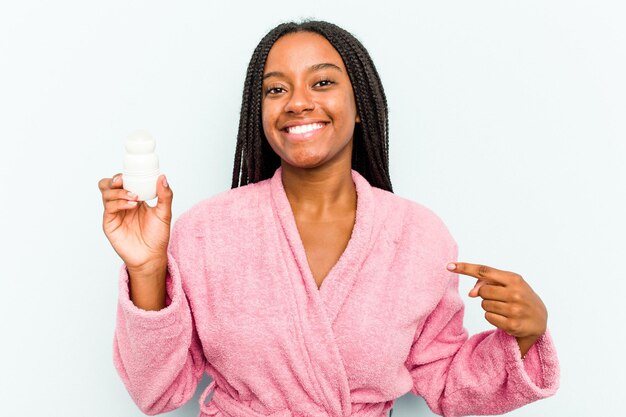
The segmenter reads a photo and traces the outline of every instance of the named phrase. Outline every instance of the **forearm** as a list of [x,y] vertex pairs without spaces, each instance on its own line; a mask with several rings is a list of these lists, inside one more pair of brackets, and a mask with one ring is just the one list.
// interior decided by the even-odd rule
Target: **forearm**
[[472,336],[457,353],[448,371],[444,396],[441,400],[443,415],[469,415],[502,414],[553,394],[558,386],[558,366],[554,348],[549,338],[543,337],[536,340],[525,361],[520,360],[519,344],[515,338],[498,329]]
[[[153,415],[170,411],[181,406],[191,398],[204,371],[205,363],[203,351],[193,324],[190,308],[182,288],[181,279],[175,264],[171,260],[166,270],[166,296],[170,303],[159,311],[146,311],[138,307],[130,298],[130,279],[126,265],[120,271],[118,308],[113,351],[114,364],[131,397],[145,414]],[[140,277],[136,272],[132,280],[136,280],[135,290],[149,280],[156,281],[156,273]],[[148,292],[155,292],[153,287],[148,286]],[[151,308],[143,304],[142,307]],[[140,296],[145,295],[139,291]]]

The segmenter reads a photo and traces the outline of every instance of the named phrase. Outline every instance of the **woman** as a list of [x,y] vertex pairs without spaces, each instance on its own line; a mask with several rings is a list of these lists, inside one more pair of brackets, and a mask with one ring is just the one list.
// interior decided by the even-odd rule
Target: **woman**
[[[266,35],[252,55],[245,82],[232,189],[201,202],[179,217],[170,235],[172,191],[163,175],[159,180],[157,205],[153,209],[122,190],[121,175],[99,181],[105,207],[103,230],[124,262],[120,275],[120,293],[113,361],[132,398],[143,411],[151,415],[178,408],[191,398],[205,370],[214,379],[200,400],[201,416],[384,416],[397,398],[409,391],[424,397],[433,411],[442,415],[499,414],[553,394],[558,387],[558,362],[546,325],[547,313],[542,301],[518,274],[479,265],[456,263],[457,245],[440,219],[427,208],[393,194],[388,171],[386,99],[377,72],[365,48],[345,30],[323,21],[281,24]],[[462,325],[463,304],[458,293],[458,273],[479,278],[469,296],[482,296],[486,319],[498,328],[469,337]]]

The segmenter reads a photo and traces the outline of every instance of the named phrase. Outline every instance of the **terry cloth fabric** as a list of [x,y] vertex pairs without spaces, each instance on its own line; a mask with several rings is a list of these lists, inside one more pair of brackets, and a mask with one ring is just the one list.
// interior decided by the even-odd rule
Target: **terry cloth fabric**
[[152,415],[176,409],[191,399],[204,372],[214,378],[200,401],[200,416],[257,417],[333,416],[383,417],[396,399],[409,391],[424,398],[434,413],[451,416],[503,413],[555,393],[559,380],[558,360],[549,331],[541,337],[522,361],[515,338],[497,329],[470,336],[462,325],[464,306],[458,291],[458,275],[447,270],[446,264],[457,259],[457,246],[443,222],[426,207],[370,185],[357,171],[351,171],[357,194],[356,221],[346,250],[318,288],[312,275],[278,168],[271,179],[222,192],[195,205],[176,220],[168,248],[167,307],[159,311],[144,311],[130,301],[127,269],[123,264],[119,275],[119,299],[113,354],[115,367],[133,400],[144,413]]

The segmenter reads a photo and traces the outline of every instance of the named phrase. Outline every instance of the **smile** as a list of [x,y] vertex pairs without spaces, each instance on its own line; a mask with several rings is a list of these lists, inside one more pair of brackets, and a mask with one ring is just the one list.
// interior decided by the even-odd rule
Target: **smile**
[[309,124],[293,126],[285,128],[286,132],[292,134],[303,134],[318,130],[324,127],[326,123],[313,123]]

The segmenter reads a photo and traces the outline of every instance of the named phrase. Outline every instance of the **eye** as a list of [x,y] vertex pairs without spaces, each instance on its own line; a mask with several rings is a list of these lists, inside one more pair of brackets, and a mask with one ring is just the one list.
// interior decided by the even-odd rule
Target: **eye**
[[268,86],[265,90],[265,95],[276,95],[285,92],[285,89],[280,86]]
[[325,87],[327,87],[335,83],[334,82],[334,81],[325,78],[316,82],[314,86]]

